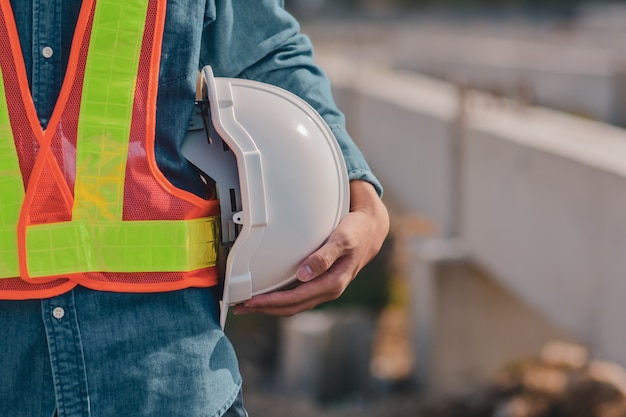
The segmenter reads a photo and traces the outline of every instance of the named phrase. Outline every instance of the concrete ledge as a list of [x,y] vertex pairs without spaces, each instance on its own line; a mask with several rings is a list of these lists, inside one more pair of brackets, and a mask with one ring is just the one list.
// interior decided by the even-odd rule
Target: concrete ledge
[[480,93],[471,93],[467,101],[467,129],[488,134],[538,150],[576,161],[582,164],[622,176],[626,176],[626,130],[601,122],[581,118],[545,108],[517,106],[509,101],[509,105],[494,105],[493,98]]

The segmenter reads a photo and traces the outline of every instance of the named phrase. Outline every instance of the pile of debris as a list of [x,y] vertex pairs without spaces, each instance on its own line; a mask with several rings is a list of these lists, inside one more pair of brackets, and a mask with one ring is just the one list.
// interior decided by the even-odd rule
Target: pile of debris
[[584,347],[567,343],[553,342],[545,346],[537,356],[512,363],[497,373],[491,381],[484,385],[452,398],[448,397],[426,402],[412,415],[434,417],[626,417],[626,372],[623,367],[614,363],[590,358],[588,352]]

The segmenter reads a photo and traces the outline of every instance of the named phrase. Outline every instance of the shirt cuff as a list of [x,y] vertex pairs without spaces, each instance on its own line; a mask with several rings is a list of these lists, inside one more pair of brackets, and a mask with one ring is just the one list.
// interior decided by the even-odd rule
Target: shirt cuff
[[348,175],[349,180],[363,180],[372,184],[375,188],[381,198],[383,194],[383,188],[380,182],[372,171],[359,148],[355,144],[351,137],[343,126],[334,124],[329,126],[339,144],[341,150],[347,167]]

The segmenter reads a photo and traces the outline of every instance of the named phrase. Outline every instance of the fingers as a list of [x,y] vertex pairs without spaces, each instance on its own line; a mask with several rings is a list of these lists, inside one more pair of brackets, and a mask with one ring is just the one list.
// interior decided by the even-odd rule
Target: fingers
[[330,270],[311,281],[303,283],[292,289],[264,294],[256,296],[233,308],[234,314],[257,313],[282,316],[290,316],[312,308],[318,305],[338,298],[344,291],[352,279],[351,263],[347,259],[336,262]]

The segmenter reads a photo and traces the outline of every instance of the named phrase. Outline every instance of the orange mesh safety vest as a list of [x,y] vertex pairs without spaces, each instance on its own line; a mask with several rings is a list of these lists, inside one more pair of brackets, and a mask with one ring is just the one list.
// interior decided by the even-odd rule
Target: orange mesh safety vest
[[167,291],[194,286],[208,287],[217,284],[216,262],[219,206],[217,199],[208,201],[173,186],[157,168],[154,150],[157,87],[166,0],[84,0],[78,20],[64,82],[48,126],[42,130],[30,94],[16,27],[9,0],[0,1],[0,299],[21,299],[51,297],[65,292],[79,284],[97,290],[141,292]]

